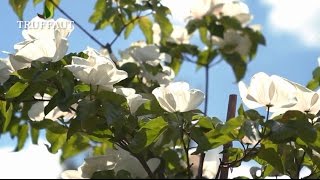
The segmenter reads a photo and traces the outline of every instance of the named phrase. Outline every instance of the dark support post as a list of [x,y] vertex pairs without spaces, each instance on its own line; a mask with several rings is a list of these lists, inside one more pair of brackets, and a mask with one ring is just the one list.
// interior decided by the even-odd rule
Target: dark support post
[[[236,109],[237,99],[237,95],[233,94],[232,93],[229,97],[228,108],[226,121],[228,121],[230,119],[235,117]],[[221,170],[220,179],[228,179],[228,175],[229,169],[228,167],[221,167]],[[229,148],[232,148],[232,142],[229,143],[224,145],[223,149],[225,150]],[[223,156],[222,162],[228,162],[229,157],[225,154]]]

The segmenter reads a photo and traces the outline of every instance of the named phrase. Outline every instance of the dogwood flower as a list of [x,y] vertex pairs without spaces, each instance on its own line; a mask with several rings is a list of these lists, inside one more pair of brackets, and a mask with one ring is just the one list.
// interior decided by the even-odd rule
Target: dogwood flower
[[[168,40],[171,42],[173,42],[179,44],[189,44],[190,36],[188,33],[188,32],[184,27],[178,26],[174,25],[176,26],[173,26],[173,30]],[[153,40],[154,44],[160,45],[161,35],[161,29],[159,25],[160,24],[154,23],[152,27],[153,33]]]
[[248,88],[242,81],[238,83],[239,87],[240,95],[243,102],[248,108],[253,109],[260,107],[270,107],[274,110],[278,108],[290,107],[294,106],[297,102],[296,97],[296,88],[292,84],[280,77],[275,75],[269,76],[262,72],[255,74],[251,79],[250,85]]
[[247,35],[243,34],[239,31],[233,30],[234,29],[229,29],[224,32],[224,35],[223,39],[219,37],[215,36],[214,36],[211,38],[212,44],[218,46],[224,53],[231,54],[235,52],[239,53],[242,56],[246,56],[249,54],[250,50],[252,44],[251,41]]
[[155,75],[154,75],[146,70],[142,72],[142,73],[144,77],[144,81],[147,81],[144,83],[148,83],[146,82],[151,81],[159,83],[161,85],[166,85],[170,83],[175,77],[175,73],[172,68],[168,67],[170,66],[161,65],[162,69],[163,70],[159,72]]
[[128,77],[128,73],[122,70],[118,70],[112,60],[107,56],[102,55],[98,52],[91,48],[88,48],[83,52],[90,56],[86,59],[79,57],[72,57],[72,64],[65,67],[71,71],[75,77],[79,79],[86,84],[103,86],[104,88],[112,90],[113,89],[113,85]]
[[307,113],[316,115],[320,110],[320,94],[317,92],[315,92],[299,84],[285,79],[286,81],[290,83],[294,86],[296,87],[296,95],[297,103],[292,107],[286,108],[282,108],[280,109],[271,116],[274,117],[277,115],[279,115],[289,110],[296,110]]
[[121,95],[125,96],[127,100],[127,102],[129,106],[131,114],[134,114],[141,105],[147,101],[147,99],[141,98],[143,97],[139,94],[136,94],[136,93],[135,89],[129,88],[118,87],[114,89],[114,92]]
[[171,83],[170,83],[166,86],[161,86],[153,90],[152,93],[156,98],[160,105],[163,109],[169,112],[185,112],[193,110],[197,108],[203,101],[205,97],[203,93],[199,90],[193,89],[190,90],[189,84],[184,82],[173,82]]
[[220,16],[228,16],[236,18],[240,23],[244,25],[248,23],[252,18],[252,16],[249,11],[249,9],[247,5],[241,1],[237,0],[232,0],[234,1],[227,1],[223,4],[220,13],[219,11]]
[[14,54],[10,54],[10,60],[12,65],[15,70],[24,69],[22,68],[30,67],[32,61],[48,62],[52,61],[53,62],[59,61],[66,54],[68,47],[68,42],[67,38],[73,30],[72,26],[67,27],[63,28],[61,24],[72,24],[71,21],[66,20],[61,18],[56,21],[52,20],[46,20],[41,18],[37,16],[30,21],[30,24],[37,24],[38,27],[29,28],[23,31],[22,33],[25,40],[15,45],[14,48],[17,52]]
[[[76,170],[69,170],[65,171],[60,175],[64,179],[86,179],[91,178],[94,173],[98,171],[112,170],[116,173],[121,170],[124,170],[129,172],[133,178],[146,178],[149,176],[145,170],[137,158],[136,158],[129,153],[120,148],[110,150],[112,149],[107,150],[107,155],[94,157],[86,158],[84,163]],[[153,173],[160,164],[160,160],[156,158],[152,158],[147,161],[147,164]]]
[[41,121],[45,119],[49,119],[55,121],[56,121],[61,117],[62,117],[67,120],[68,120],[75,116],[75,113],[73,112],[66,112],[62,111],[57,107],[56,107],[50,111],[46,116],[44,112],[46,106],[49,104],[49,101],[51,98],[51,96],[47,94],[44,94],[43,98],[40,94],[36,94],[34,97],[35,99],[48,100],[48,101],[40,101],[33,104],[28,112],[28,117],[29,115],[30,120],[35,121]]
[[[148,45],[144,42],[140,41],[131,45],[131,47],[121,52],[122,59],[118,63],[120,67],[127,63],[132,63],[137,64],[140,68],[140,72],[142,76],[142,80],[145,84],[149,84],[152,82],[156,82],[159,84],[167,84],[173,80],[175,76],[174,71],[170,67],[165,65],[165,63],[171,63],[171,56],[165,53],[159,53],[158,47],[154,45]],[[155,73],[150,71],[149,66],[151,66],[151,69],[158,68],[158,71]]]
[[191,17],[189,18],[196,19],[200,19],[205,15],[214,15],[219,18],[223,16],[228,16],[236,18],[241,24],[246,24],[252,19],[252,15],[250,14],[249,9],[247,5],[241,1],[237,0],[201,0],[196,6],[191,9]]
[[7,60],[9,59],[0,59],[0,84],[2,84],[8,80],[12,71],[12,68],[9,61]]
[[125,50],[120,52],[122,59],[126,60],[135,61],[138,63],[146,63],[152,66],[156,66],[160,64],[166,63],[170,63],[171,61],[171,56],[165,53],[160,53],[160,52],[159,48],[155,45],[149,45],[145,43],[147,42],[142,41],[139,41],[132,43],[130,47]]

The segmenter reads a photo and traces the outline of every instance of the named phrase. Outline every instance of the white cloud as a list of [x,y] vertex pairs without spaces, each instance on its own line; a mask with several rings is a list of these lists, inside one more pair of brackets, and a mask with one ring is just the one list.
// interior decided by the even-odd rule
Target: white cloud
[[59,160],[60,154],[50,154],[44,145],[31,145],[18,152],[10,152],[13,148],[0,148],[0,168],[1,172],[0,175],[0,179],[54,179],[58,178],[62,170]]
[[319,19],[320,13],[320,0],[263,0],[263,2],[271,8],[268,17],[269,24],[273,30],[277,32],[288,33],[296,37],[302,42],[306,45],[313,47],[319,47],[320,43],[320,23]]

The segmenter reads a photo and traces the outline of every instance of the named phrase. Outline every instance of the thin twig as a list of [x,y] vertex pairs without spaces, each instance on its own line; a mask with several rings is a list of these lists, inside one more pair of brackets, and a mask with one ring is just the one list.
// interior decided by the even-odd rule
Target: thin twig
[[245,153],[243,157],[232,162],[223,162],[222,161],[221,166],[226,167],[231,167],[236,164],[243,161],[245,159],[250,155],[261,142],[263,140],[259,140],[253,147],[254,148],[252,148],[246,153]]

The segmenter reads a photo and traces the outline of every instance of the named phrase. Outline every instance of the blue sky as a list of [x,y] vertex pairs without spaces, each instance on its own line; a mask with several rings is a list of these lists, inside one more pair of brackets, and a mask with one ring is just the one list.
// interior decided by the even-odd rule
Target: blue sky
[[[288,79],[304,85],[311,79],[313,69],[318,66],[317,59],[320,54],[320,21],[316,21],[320,14],[320,3],[315,0],[246,0],[245,2],[249,7],[251,12],[254,16],[253,24],[261,24],[263,28],[262,31],[267,41],[267,46],[263,47],[261,46],[256,57],[248,66],[248,70],[244,80],[248,84],[253,74],[262,71],[268,74],[276,74],[284,77]],[[229,94],[239,94],[237,85],[233,74],[230,67],[226,63],[221,63],[210,70],[209,115],[218,117],[223,120],[225,119],[228,99]],[[0,1],[0,21],[2,24],[0,30],[0,51],[13,51],[13,45],[22,40],[21,29],[18,28],[17,17],[9,6],[8,1]],[[102,31],[93,31],[94,26],[87,21],[93,10],[95,1],[86,1],[81,4],[80,1],[75,5],[75,1],[67,0],[62,0],[61,7],[80,23],[99,40],[104,43],[109,42],[113,39],[114,35],[109,29]],[[195,65],[185,62],[180,73],[175,80],[180,81],[186,81],[190,83],[192,87],[200,89],[204,91],[204,70],[196,71]],[[69,52],[82,51],[88,46],[99,49],[99,46],[76,27],[69,39]],[[131,37],[127,40],[119,39],[114,46],[114,51],[122,50],[128,47],[132,41],[143,39],[139,30],[135,30]],[[173,10],[173,21],[178,23],[182,21],[179,13],[179,9],[186,9],[190,4],[187,0],[169,0],[172,6],[180,8]],[[34,7],[30,1],[24,14],[25,20],[30,20],[38,13],[42,13],[43,9],[42,4]],[[0,137],[0,146],[14,145],[13,141],[9,141],[7,136]],[[65,17],[57,11],[56,11],[55,18]],[[6,54],[0,54],[0,57],[5,58]],[[181,8],[181,1],[186,7]]]

